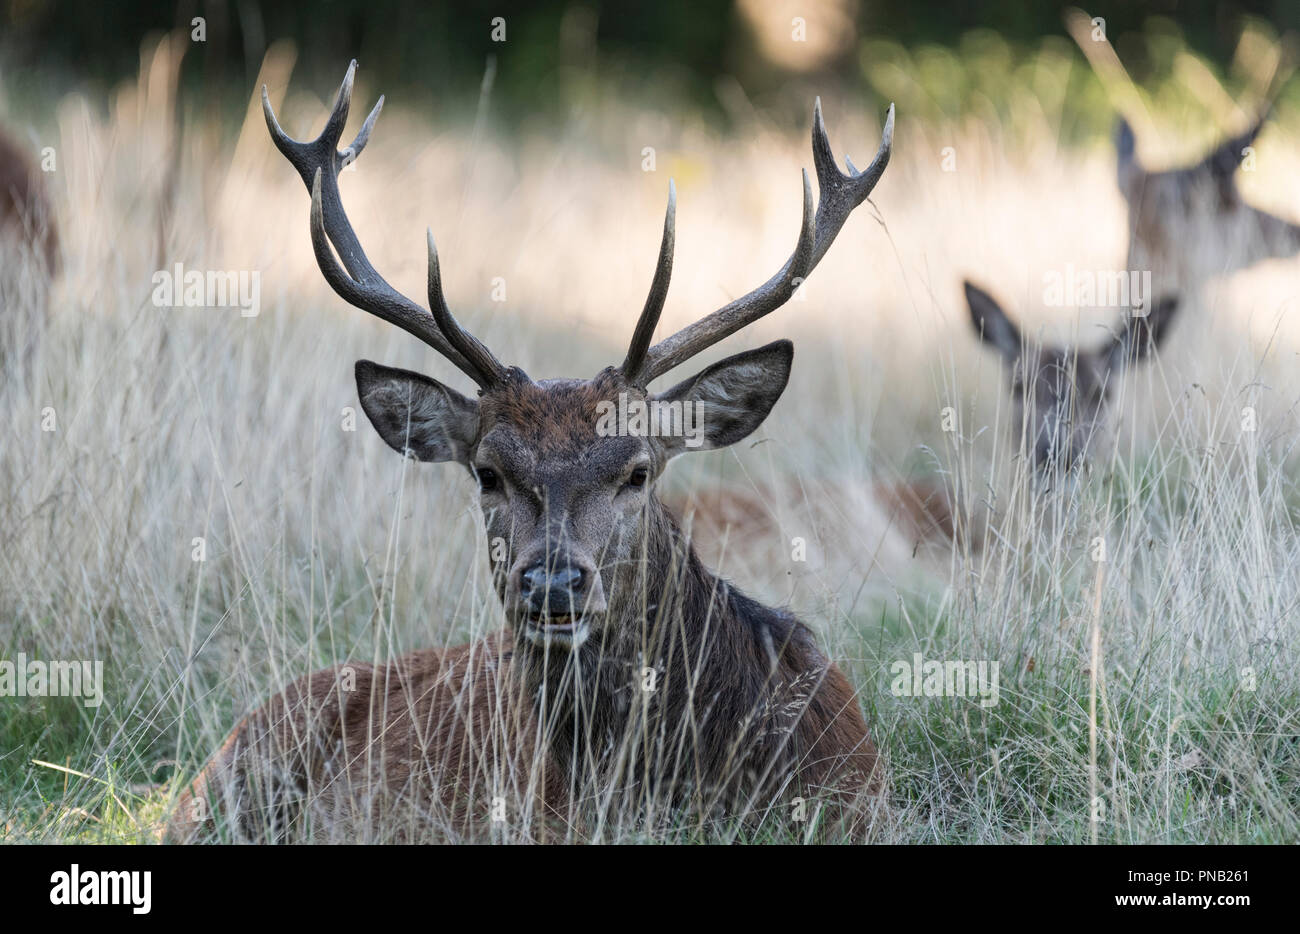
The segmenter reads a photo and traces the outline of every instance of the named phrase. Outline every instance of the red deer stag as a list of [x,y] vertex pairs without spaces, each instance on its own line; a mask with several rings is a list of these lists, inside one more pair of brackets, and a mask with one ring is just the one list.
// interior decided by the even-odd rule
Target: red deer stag
[[723,359],[661,393],[647,390],[651,381],[782,305],[822,258],[853,209],[868,197],[889,161],[893,127],[891,106],[877,155],[866,171],[837,169],[817,104],[811,137],[820,193],[815,213],[806,170],[802,226],[793,255],[765,284],[652,346],[673,263],[675,192],[671,186],[661,248],[649,294],[622,363],[587,379],[532,380],[517,366],[506,366],[458,323],[445,302],[432,235],[427,248],[429,313],[387,285],[368,260],[341,205],[337,174],[366,144],[382,105],[382,96],[349,148],[337,151],[352,92],[355,63],[348,70],[326,127],[314,142],[297,142],[283,133],[262,90],[270,136],[311,192],[311,239],[321,272],[342,299],[419,337],[479,385],[474,399],[423,375],[360,361],[355,372],[361,406],[391,448],[422,461],[460,463],[476,479],[488,540],[506,544],[491,569],[509,628],[463,648],[414,652],[377,667],[355,664],[306,676],[242,721],[179,801],[170,824],[170,839],[208,838],[222,824],[238,839],[302,839],[338,822],[387,839],[491,837],[493,810],[522,838],[605,839],[615,827],[688,826],[740,816],[739,827],[818,813],[824,826],[863,828],[865,807],[878,800],[882,776],[854,690],[804,625],[786,611],[762,606],[705,568],[653,490],[670,459],[692,448],[672,432],[602,432],[597,414],[614,403],[698,406],[704,428],[700,449],[717,449],[744,439],[760,425],[786,387],[794,348],[786,339]]
[[1043,476],[1065,472],[1082,461],[1090,441],[1101,426],[1108,402],[1123,367],[1148,357],[1164,338],[1180,303],[1174,295],[1154,300],[1146,316],[1127,315],[1120,332],[1101,346],[1091,350],[1026,341],[1019,328],[991,295],[968,281],[964,285],[971,322],[978,336],[998,350],[1008,368],[1015,411],[1014,425],[1021,426],[1036,469]]

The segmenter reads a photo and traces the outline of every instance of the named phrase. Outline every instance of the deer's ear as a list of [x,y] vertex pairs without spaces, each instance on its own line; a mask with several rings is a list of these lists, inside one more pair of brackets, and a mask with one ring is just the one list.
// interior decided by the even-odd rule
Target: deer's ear
[[1015,359],[1020,356],[1022,349],[1022,341],[1020,331],[993,297],[967,280],[964,284],[965,295],[970,312],[972,325],[982,340],[992,345],[1008,358]]
[[765,346],[728,357],[711,365],[696,375],[653,397],[651,401],[662,403],[682,403],[681,433],[663,434],[660,438],[669,458],[690,450],[710,450],[724,447],[740,441],[759,427],[780,397],[788,382],[793,358],[793,344],[788,340],[780,340]]
[[1115,134],[1115,144],[1117,156],[1117,178],[1120,190],[1126,199],[1131,198],[1135,181],[1144,173],[1136,157],[1136,141],[1132,128],[1124,118],[1120,117],[1117,122]]
[[1142,317],[1132,316],[1127,319],[1123,331],[1111,346],[1109,363],[1112,368],[1117,369],[1129,363],[1146,359],[1162,344],[1168,332],[1169,327],[1179,308],[1179,297],[1175,295],[1166,295],[1154,301],[1148,313]]
[[382,366],[362,359],[354,366],[360,402],[370,421],[382,438],[399,453],[407,453],[422,461],[434,462],[455,461],[466,465],[478,432],[478,404],[436,381],[415,372]]

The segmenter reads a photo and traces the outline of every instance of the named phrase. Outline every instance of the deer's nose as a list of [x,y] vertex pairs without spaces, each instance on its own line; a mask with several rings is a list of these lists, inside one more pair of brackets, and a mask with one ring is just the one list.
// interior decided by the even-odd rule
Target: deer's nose
[[521,576],[520,595],[530,608],[537,612],[547,612],[553,615],[568,615],[580,611],[587,584],[587,576],[581,568],[570,565],[549,568],[542,562],[524,571]]

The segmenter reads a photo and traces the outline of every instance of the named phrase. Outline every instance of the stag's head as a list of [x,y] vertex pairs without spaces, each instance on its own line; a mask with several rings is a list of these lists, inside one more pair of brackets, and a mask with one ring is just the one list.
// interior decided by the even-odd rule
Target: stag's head
[[382,106],[382,97],[349,147],[337,149],[349,106],[356,62],[352,62],[323,133],[311,143],[292,140],[280,129],[263,88],[264,110],[272,138],[312,192],[311,235],[317,261],[328,283],[348,302],[414,334],[456,366],[479,387],[473,399],[428,376],[360,360],[355,367],[360,403],[379,434],[393,449],[424,462],[457,462],[477,481],[497,588],[516,634],[533,644],[572,649],[621,616],[612,605],[639,597],[630,581],[638,576],[648,537],[662,532],[649,518],[662,515],[653,487],[671,459],[687,451],[719,449],[745,438],[763,422],[786,386],[794,352],[785,340],[723,359],[667,390],[651,392],[649,382],[784,304],[825,253],[852,210],[866,199],[888,163],[894,122],[891,106],[879,151],[867,170],[842,172],[835,165],[818,104],[814,114],[813,151],[820,188],[816,211],[805,171],[802,225],[793,255],[765,284],[658,343],[651,343],[666,298],[673,260],[675,192],[671,184],[660,252],[651,287],[624,360],[589,379],[532,379],[518,366],[507,366],[457,321],[445,301],[433,238],[428,239],[428,311],[391,288],[370,265],[343,210],[337,182],[338,170],[361,154]]
[[976,334],[1000,353],[1008,373],[1015,412],[1014,424],[1023,427],[1025,444],[1040,475],[1061,474],[1081,462],[1091,439],[1102,425],[1109,400],[1122,368],[1148,357],[1164,337],[1178,307],[1178,299],[1170,295],[1154,301],[1146,315],[1126,317],[1118,334],[1093,350],[1027,341],[1019,328],[991,295],[969,282],[965,282],[965,295]]

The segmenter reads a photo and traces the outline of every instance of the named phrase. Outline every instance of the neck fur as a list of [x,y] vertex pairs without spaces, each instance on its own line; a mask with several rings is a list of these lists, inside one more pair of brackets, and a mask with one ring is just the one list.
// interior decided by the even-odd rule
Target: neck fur
[[553,759],[569,776],[570,786],[584,796],[631,796],[674,809],[684,803],[707,810],[735,806],[742,787],[746,794],[788,777],[793,736],[804,709],[826,674],[827,664],[805,628],[790,615],[751,600],[704,567],[687,538],[664,506],[651,498],[640,543],[616,577],[605,625],[574,653],[521,643],[515,651]]

